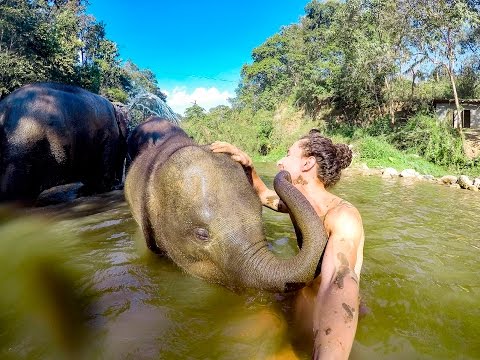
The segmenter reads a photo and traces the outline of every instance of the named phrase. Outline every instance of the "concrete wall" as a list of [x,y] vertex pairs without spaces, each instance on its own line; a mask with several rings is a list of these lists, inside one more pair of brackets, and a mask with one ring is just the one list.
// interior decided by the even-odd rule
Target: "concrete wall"
[[[455,109],[455,104],[440,103],[435,105],[436,107],[436,113],[439,118],[449,122],[453,127],[453,113]],[[462,104],[463,110],[470,110],[470,127],[480,129],[480,104]]]

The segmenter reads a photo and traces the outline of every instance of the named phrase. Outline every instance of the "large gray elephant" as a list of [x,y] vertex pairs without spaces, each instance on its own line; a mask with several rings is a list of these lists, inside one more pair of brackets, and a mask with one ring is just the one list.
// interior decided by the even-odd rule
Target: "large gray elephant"
[[327,239],[323,224],[307,200],[291,183],[287,172],[280,172],[273,181],[276,191],[289,208],[293,221],[297,224],[303,238],[303,243],[298,254],[290,259],[279,258],[269,250],[264,233],[261,204],[243,168],[226,154],[213,153],[207,147],[199,146],[187,135],[177,134],[166,138],[162,144],[143,150],[133,162],[125,181],[125,194],[133,215],[142,230],[148,247],[154,252],[166,254],[180,267],[189,274],[234,288],[252,287],[276,291],[295,290],[314,278]]
[[127,121],[126,112],[114,106],[107,99],[75,86],[53,83],[36,83],[19,88],[0,102],[0,200],[33,200],[44,190],[54,186],[79,181],[83,183],[85,192],[101,192],[110,190],[122,181],[124,161],[126,156]]

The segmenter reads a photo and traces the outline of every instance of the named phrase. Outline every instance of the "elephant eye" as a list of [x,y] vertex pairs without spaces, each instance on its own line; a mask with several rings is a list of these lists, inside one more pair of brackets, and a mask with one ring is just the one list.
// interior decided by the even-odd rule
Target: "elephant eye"
[[209,240],[209,233],[207,229],[203,228],[195,228],[194,231],[195,237],[200,240],[205,241]]

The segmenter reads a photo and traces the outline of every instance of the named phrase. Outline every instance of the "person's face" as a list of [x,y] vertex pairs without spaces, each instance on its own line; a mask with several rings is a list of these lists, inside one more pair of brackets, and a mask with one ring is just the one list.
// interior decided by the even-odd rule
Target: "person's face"
[[286,156],[277,162],[277,166],[280,170],[284,170],[288,171],[291,175],[293,180],[294,179],[298,178],[302,173],[305,163],[307,159],[303,154],[303,150],[300,146],[302,140],[299,140],[292,145],[288,150]]

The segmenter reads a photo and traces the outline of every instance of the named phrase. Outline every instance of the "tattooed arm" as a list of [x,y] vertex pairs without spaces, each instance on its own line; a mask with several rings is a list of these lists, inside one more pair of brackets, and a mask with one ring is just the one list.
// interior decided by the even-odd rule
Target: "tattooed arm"
[[245,167],[251,168],[251,173],[253,184],[253,186],[263,205],[279,212],[288,213],[288,208],[279,197],[274,190],[268,188],[255,171],[251,158],[244,152],[233,145],[226,142],[217,141],[210,145],[210,149],[214,152],[219,152],[231,154],[232,159],[238,162]]
[[348,359],[354,339],[358,320],[359,298],[359,280],[363,257],[363,250],[364,234],[360,215],[354,207],[347,203],[333,210],[325,220],[326,227],[330,229],[330,234],[322,264],[320,286],[317,294],[313,321],[314,343],[313,359]]

